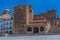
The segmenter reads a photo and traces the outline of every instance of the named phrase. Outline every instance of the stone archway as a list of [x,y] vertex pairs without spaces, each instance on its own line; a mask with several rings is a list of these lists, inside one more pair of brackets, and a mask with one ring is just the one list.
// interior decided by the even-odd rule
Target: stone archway
[[36,27],[33,28],[33,33],[39,33],[39,29]]
[[40,31],[44,31],[44,27],[40,27]]

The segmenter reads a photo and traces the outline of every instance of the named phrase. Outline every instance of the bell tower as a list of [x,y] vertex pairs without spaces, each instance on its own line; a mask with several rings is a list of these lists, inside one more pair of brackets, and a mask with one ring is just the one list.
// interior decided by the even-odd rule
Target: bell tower
[[29,24],[27,23],[33,19],[33,10],[31,6],[29,5],[18,5],[20,6],[15,6],[14,9],[14,15],[13,19],[14,23],[13,29],[13,33],[20,33],[24,32],[24,28],[23,30],[22,26],[27,25]]

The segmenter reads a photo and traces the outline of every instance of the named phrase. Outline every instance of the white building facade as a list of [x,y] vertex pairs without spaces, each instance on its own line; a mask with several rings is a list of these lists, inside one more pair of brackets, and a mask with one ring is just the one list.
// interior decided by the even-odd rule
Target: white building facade
[[13,19],[10,15],[10,11],[7,9],[5,10],[4,11],[2,15],[0,15],[0,34],[3,33],[7,33],[11,34],[12,32],[13,23]]

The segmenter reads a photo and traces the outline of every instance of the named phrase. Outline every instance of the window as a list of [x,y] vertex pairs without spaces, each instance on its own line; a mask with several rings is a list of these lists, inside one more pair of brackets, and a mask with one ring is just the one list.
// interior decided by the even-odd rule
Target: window
[[10,21],[10,26],[12,24]]
[[1,29],[2,27],[4,25],[1,25]]
[[27,29],[27,32],[31,32],[32,30],[31,26],[30,28],[29,26]]
[[2,33],[2,29],[3,25],[1,25],[1,29],[0,29]]
[[3,25],[5,26],[5,21]]
[[11,25],[9,29],[12,29]]
[[32,11],[30,8],[29,12],[31,13]]

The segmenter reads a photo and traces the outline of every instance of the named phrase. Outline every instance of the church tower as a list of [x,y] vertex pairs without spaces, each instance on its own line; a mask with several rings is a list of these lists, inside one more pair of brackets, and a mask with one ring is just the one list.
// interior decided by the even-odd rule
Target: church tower
[[22,26],[27,25],[29,24],[27,23],[33,19],[33,10],[31,6],[29,5],[18,5],[20,6],[15,6],[14,9],[14,19],[13,17],[14,21],[13,33],[20,33],[24,32],[24,28],[23,30]]

